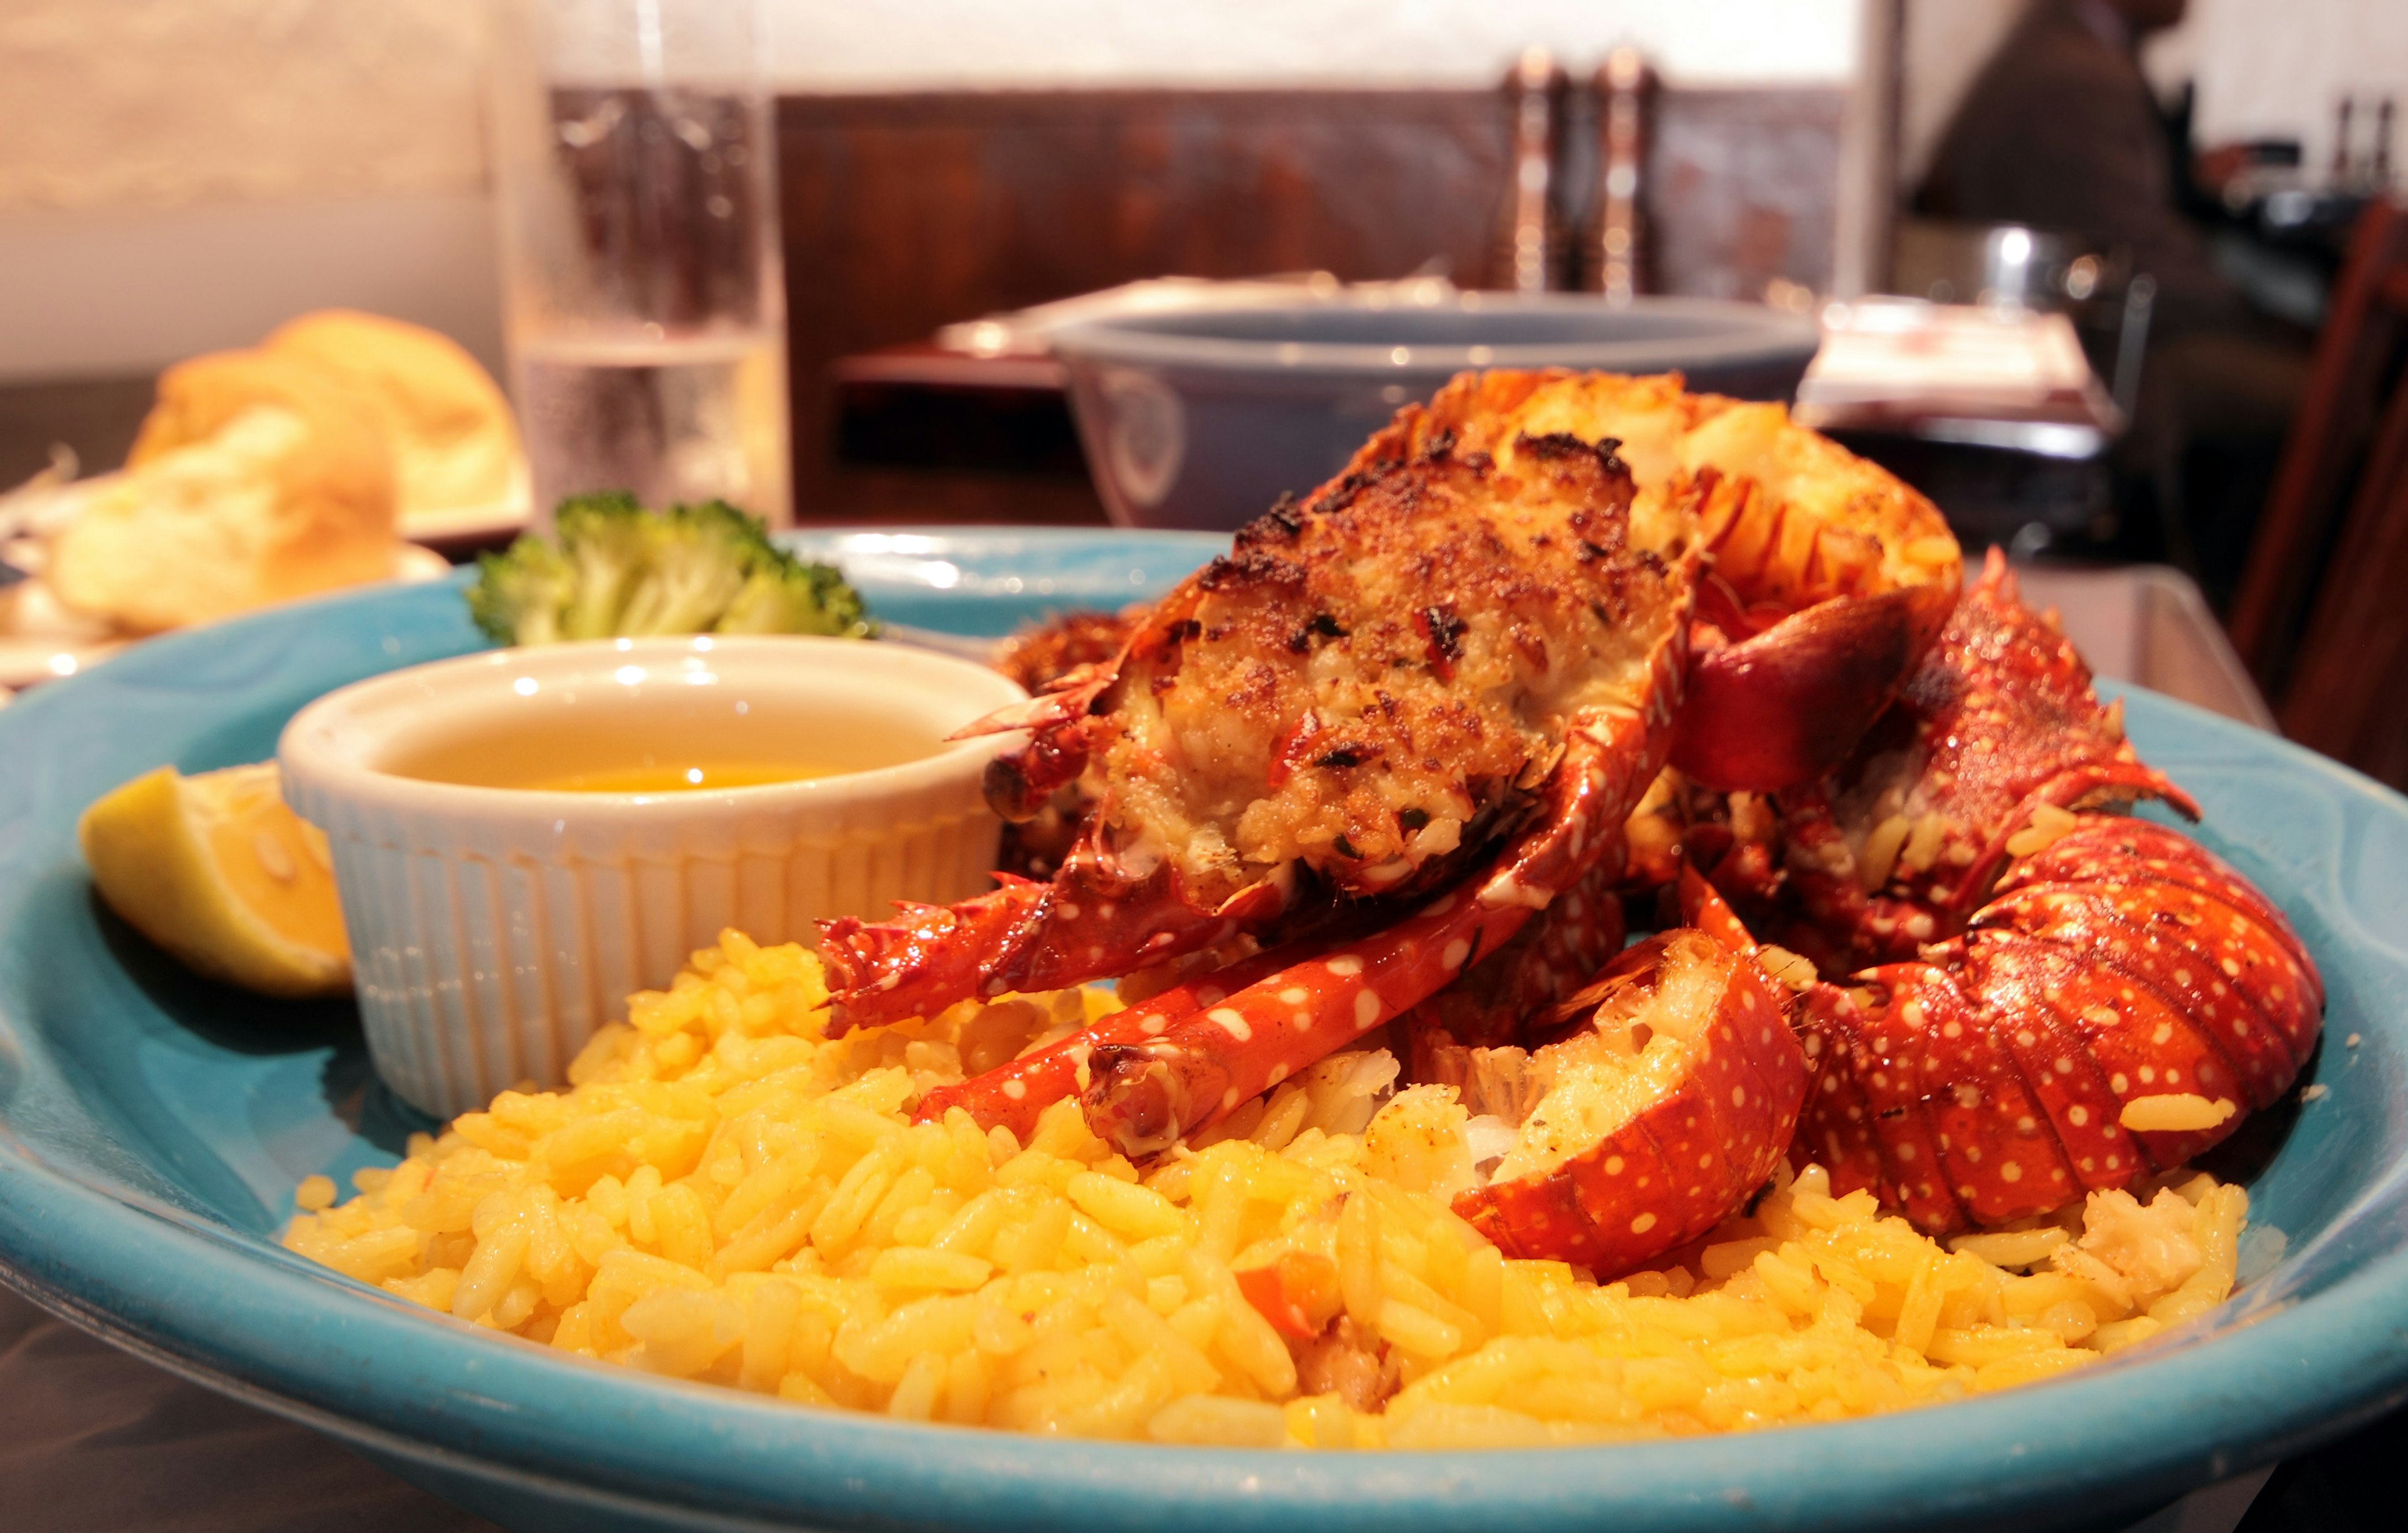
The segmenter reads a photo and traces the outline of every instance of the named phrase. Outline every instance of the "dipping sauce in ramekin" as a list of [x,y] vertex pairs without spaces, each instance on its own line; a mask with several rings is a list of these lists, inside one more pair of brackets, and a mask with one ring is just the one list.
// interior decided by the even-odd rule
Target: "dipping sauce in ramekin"
[[978,786],[998,738],[948,743],[952,731],[1024,695],[1009,680],[968,662],[894,645],[804,638],[704,638],[585,642],[479,654],[390,673],[334,692],[305,708],[285,729],[278,752],[288,800],[329,836],[372,1060],[388,1085],[424,1111],[449,1118],[523,1081],[559,1084],[577,1051],[638,989],[664,986],[689,954],[732,926],[764,942],[813,938],[819,917],[885,914],[897,898],[947,904],[985,888],[999,828]]

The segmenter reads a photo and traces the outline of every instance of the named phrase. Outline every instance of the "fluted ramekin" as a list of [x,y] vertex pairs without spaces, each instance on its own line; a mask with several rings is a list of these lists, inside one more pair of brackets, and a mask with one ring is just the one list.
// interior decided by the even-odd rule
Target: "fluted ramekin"
[[[663,987],[690,954],[733,926],[764,942],[813,939],[818,917],[886,914],[896,898],[949,903],[983,888],[1000,830],[979,788],[996,738],[943,743],[952,730],[1025,695],[1009,680],[968,662],[895,645],[803,638],[701,638],[585,642],[485,653],[392,672],[334,692],[306,707],[283,731],[278,754],[288,802],[329,836],[371,1061],[400,1096],[439,1118],[479,1107],[519,1082],[558,1085],[580,1047],[639,989]],[[705,735],[760,743],[743,754],[859,762],[862,739],[882,734],[926,752],[916,758],[817,779],[730,789],[624,795],[476,786],[404,775],[410,764],[488,738],[523,738],[530,729],[591,739],[595,730],[684,742]]]

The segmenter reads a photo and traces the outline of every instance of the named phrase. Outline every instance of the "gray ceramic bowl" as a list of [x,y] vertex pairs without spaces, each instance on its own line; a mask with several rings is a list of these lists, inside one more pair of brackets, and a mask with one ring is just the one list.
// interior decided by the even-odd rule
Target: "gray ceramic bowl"
[[1663,297],[1615,309],[1587,295],[1452,293],[1436,304],[1345,295],[1246,308],[1138,315],[1068,324],[1050,338],[1069,374],[1072,401],[1091,471],[1113,521],[1127,526],[1231,530],[1263,512],[1282,492],[1305,492],[1337,472],[1358,444],[1406,402],[1426,400],[1450,377],[1468,368],[1562,366],[1631,373],[1684,371],[1693,388],[1759,399],[1789,399],[1819,343],[1814,321],[1750,304]]

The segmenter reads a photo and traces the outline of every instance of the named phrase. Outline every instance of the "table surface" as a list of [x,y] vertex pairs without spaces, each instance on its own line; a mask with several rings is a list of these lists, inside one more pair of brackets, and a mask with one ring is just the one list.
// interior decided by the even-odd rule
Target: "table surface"
[[[49,1316],[0,1288],[0,1528],[49,1533],[140,1527],[162,1533],[369,1533],[492,1529],[495,1526],[409,1485],[315,1431],[192,1384]],[[2191,583],[2172,570],[2035,566],[2019,572],[2028,602],[2058,609],[2065,628],[2100,674],[2137,681],[2264,728],[2272,720]],[[2369,1456],[2347,1443],[2277,1470],[2277,1496],[2261,1497],[2262,1471],[2197,1494],[2136,1526],[2137,1533],[2288,1533],[2292,1527],[2350,1528],[2346,1506],[2318,1467]],[[2368,1430],[2408,1441],[2408,1427],[2395,1420]]]

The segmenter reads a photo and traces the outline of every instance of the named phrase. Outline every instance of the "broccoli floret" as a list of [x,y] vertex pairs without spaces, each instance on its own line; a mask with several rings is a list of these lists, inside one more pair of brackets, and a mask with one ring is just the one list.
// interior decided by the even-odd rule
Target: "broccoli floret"
[[779,556],[757,522],[724,503],[714,501],[699,506],[679,506],[650,521],[648,559],[620,617],[616,633],[638,637],[710,631],[745,586],[753,570]]
[[762,523],[721,501],[648,512],[630,495],[616,494],[574,497],[559,507],[554,537],[523,537],[506,553],[480,558],[479,580],[467,592],[472,619],[498,643],[533,644],[563,639],[695,633],[792,633],[867,637],[873,631],[859,596],[832,566],[801,563],[770,542]]
[[573,570],[572,597],[562,616],[560,638],[571,639],[614,637],[624,634],[621,618],[651,556],[651,517],[631,494],[610,493],[565,499],[555,513],[554,527],[562,550]]
[[552,544],[536,537],[522,537],[505,552],[480,555],[478,579],[466,592],[470,616],[480,631],[501,645],[551,643],[562,639],[561,618],[573,595],[575,578],[568,560]]
[[875,627],[867,619],[861,598],[833,566],[805,563],[772,547],[773,563],[756,568],[715,628],[720,633],[783,633],[869,638]]

